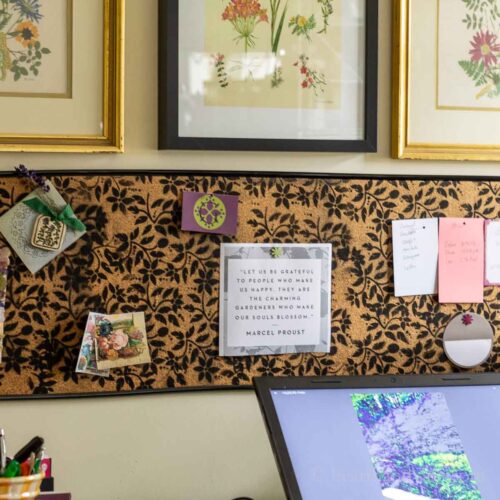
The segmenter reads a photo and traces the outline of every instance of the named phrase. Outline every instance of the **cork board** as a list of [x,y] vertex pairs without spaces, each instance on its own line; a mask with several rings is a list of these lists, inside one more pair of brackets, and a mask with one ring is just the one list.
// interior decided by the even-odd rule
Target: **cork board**
[[[446,324],[456,312],[468,310],[482,314],[498,328],[498,288],[486,288],[484,305],[439,305],[435,297],[394,298],[393,290],[390,221],[396,218],[454,216],[498,218],[499,180],[384,179],[216,175],[163,173],[147,175],[126,174],[60,175],[48,176],[88,228],[88,234],[33,277],[16,256],[13,260],[7,289],[4,355],[0,371],[0,397],[48,397],[144,393],[196,389],[249,387],[253,376],[443,373],[454,370],[443,355],[442,336]],[[304,243],[321,242],[333,244],[332,309],[332,346],[330,355],[299,354],[274,357],[218,358],[219,245],[222,241]],[[118,313],[144,309],[153,363],[113,370],[110,379],[75,374],[74,370],[88,311]],[[183,190],[240,194],[239,230],[236,238],[180,232],[180,201]],[[0,214],[30,191],[22,179],[0,176]],[[496,341],[493,355],[478,371],[496,371],[500,369],[499,345]]]

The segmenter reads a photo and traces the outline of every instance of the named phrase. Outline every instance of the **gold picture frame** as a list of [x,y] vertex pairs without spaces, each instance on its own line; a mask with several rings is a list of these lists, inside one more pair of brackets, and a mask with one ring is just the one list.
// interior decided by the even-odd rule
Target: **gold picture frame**
[[[413,38],[411,31],[411,5],[413,0],[393,0],[393,60],[392,89],[392,156],[397,159],[448,160],[500,161],[500,144],[484,145],[470,143],[456,144],[420,142],[410,140],[409,133],[410,111],[409,100],[412,90],[410,86],[410,51]],[[436,53],[438,49],[438,30],[439,23],[436,23]],[[446,109],[436,105],[436,109]]]
[[56,152],[79,153],[96,153],[100,152],[119,153],[124,152],[124,45],[125,23],[125,0],[103,0],[103,74],[102,97],[102,134],[34,134],[0,133],[0,152]]

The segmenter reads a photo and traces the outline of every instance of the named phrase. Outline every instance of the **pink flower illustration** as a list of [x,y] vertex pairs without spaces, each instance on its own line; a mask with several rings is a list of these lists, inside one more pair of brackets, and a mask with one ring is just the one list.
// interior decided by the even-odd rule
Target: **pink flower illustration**
[[468,326],[472,324],[473,322],[473,318],[471,314],[464,314],[462,318],[462,323],[466,326]]
[[225,57],[223,54],[219,53],[218,53],[213,56],[213,57],[216,64],[219,64],[223,62]]
[[124,347],[128,345],[129,338],[127,334],[125,334],[123,330],[119,329],[115,331],[110,335],[110,341],[112,348],[118,351]]
[[482,61],[486,68],[497,63],[498,60],[497,55],[500,51],[500,44],[497,43],[497,36],[488,31],[484,32],[482,31],[475,34],[471,43],[472,48],[469,52],[472,57],[472,61],[477,62]]
[[327,83],[324,74],[317,71],[313,69],[309,66],[309,58],[305,54],[301,54],[298,61],[296,61],[293,65],[299,69],[301,80],[300,85],[302,89],[312,89],[317,96],[320,92],[324,92],[324,88]]
[[478,90],[475,96],[478,100],[483,98],[494,99],[500,97],[500,24],[498,24],[498,1],[494,0],[481,1],[477,0],[462,0],[462,7],[466,12],[462,20],[463,23],[471,33],[468,49],[464,47],[467,57],[457,62],[460,67]]

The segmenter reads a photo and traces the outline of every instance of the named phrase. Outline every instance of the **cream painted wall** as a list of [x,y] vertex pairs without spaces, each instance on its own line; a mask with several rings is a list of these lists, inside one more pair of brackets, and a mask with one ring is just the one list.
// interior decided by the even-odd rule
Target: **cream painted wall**
[[81,399],[72,401],[0,402],[0,426],[5,427],[11,448],[18,448],[34,435],[39,434],[45,438],[50,453],[55,460],[54,469],[57,491],[72,491],[74,500],[230,500],[239,496],[249,496],[257,500],[280,500],[284,498],[279,478],[256,399],[251,391],[141,396]]
[[[73,491],[75,500],[162,499],[229,500],[239,495],[251,496],[256,500],[271,500],[284,498],[255,396],[249,391],[58,401],[0,403],[0,426],[6,427],[12,447],[16,447],[35,434],[43,435],[55,460],[55,471],[58,489]],[[8,170],[21,161],[34,169],[115,168],[200,169],[283,170],[360,173],[500,175],[498,164],[393,161],[389,157],[390,117],[390,43],[391,25],[390,0],[380,0],[379,153],[374,155],[289,153],[160,152],[156,150],[157,122],[157,0],[126,0],[127,15],[126,82],[126,153],[122,155],[106,155],[0,154],[0,169]]]

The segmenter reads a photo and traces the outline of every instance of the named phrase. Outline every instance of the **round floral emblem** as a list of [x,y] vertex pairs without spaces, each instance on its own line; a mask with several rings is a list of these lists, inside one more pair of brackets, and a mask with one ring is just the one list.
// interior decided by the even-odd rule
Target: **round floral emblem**
[[225,221],[227,215],[226,208],[222,200],[213,194],[205,195],[199,198],[194,205],[193,213],[195,220],[200,227],[207,230],[215,230],[221,227]]

